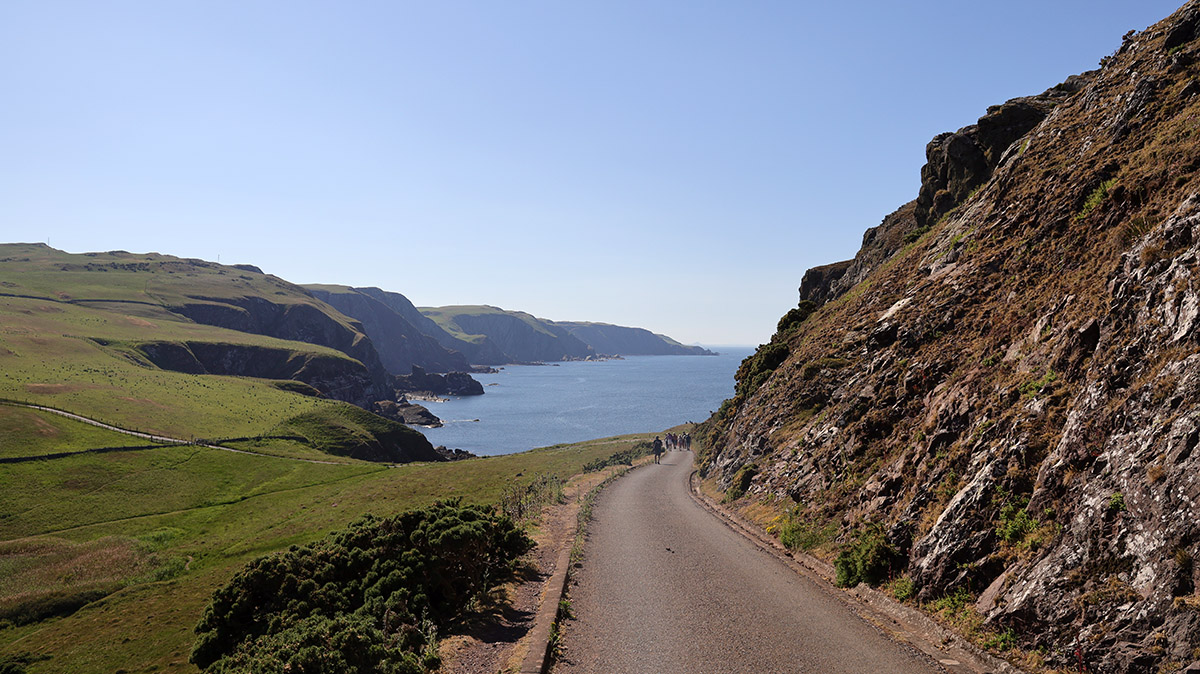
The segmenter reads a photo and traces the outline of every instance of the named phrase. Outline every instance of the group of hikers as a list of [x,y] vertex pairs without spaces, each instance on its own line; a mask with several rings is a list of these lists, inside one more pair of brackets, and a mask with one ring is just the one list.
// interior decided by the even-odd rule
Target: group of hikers
[[[691,449],[691,434],[683,434],[667,433],[665,436],[665,447],[667,451],[686,451]],[[660,437],[656,436],[652,443],[652,449],[655,463],[660,463],[660,456],[664,450],[664,442]]]

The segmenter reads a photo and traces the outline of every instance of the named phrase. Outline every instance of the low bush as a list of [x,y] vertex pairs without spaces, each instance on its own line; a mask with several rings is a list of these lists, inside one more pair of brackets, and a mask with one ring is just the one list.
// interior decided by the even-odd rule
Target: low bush
[[899,557],[880,528],[876,526],[871,526],[859,531],[843,549],[834,562],[836,584],[840,587],[852,587],[864,582],[875,587],[888,578]]
[[837,532],[837,524],[830,524],[822,526],[790,518],[780,527],[780,542],[789,549],[807,551],[811,550],[816,547],[833,539]]
[[807,320],[812,314],[816,310],[817,306],[814,302],[807,300],[801,300],[797,307],[790,310],[780,319],[777,325],[777,333],[781,335],[791,329]]
[[597,472],[611,466],[623,465],[627,466],[631,466],[634,460],[650,453],[652,446],[649,442],[642,441],[635,444],[632,448],[616,452],[606,458],[600,459],[595,459],[585,464],[583,468],[584,472]]
[[1039,526],[1039,521],[1030,514],[1023,504],[1008,503],[1001,507],[1000,519],[996,527],[997,536],[1005,542],[1011,545],[1020,544],[1028,535],[1033,533]]
[[1109,191],[1113,188],[1116,183],[1116,179],[1111,179],[1103,182],[1088,195],[1083,204],[1080,211],[1076,214],[1074,219],[1077,221],[1084,219],[1097,207],[1104,202],[1108,195]]
[[525,486],[513,485],[506,488],[500,498],[500,508],[502,513],[518,523],[536,517],[545,505],[552,503],[565,503],[562,480],[556,475],[541,475]]
[[906,576],[900,576],[890,583],[890,589],[893,596],[900,601],[905,601],[916,596],[916,589],[914,584],[911,579]]
[[743,466],[739,469],[726,493],[724,500],[726,502],[731,502],[736,500],[742,496],[749,488],[753,479],[759,472],[756,464],[751,464]]
[[195,630],[198,636],[189,660],[205,671],[231,674],[262,671],[292,671],[310,674],[343,674],[363,672],[416,673],[437,667],[436,632],[460,619],[470,605],[511,575],[516,559],[532,547],[532,542],[508,517],[484,506],[465,506],[453,501],[406,512],[387,519],[366,515],[312,545],[296,547],[252,561],[225,586],[216,591]]
[[770,375],[774,370],[786,360],[789,354],[789,349],[786,343],[771,343],[761,347],[752,355],[743,360],[735,376],[735,394],[744,397],[756,390]]

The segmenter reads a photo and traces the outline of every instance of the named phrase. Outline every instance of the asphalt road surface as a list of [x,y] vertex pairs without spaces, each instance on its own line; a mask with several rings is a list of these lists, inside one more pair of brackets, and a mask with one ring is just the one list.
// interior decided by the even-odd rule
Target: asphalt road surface
[[856,673],[883,672],[901,674],[943,671],[929,660],[892,641],[855,615],[839,600],[730,529],[693,501],[687,490],[693,455],[689,452],[667,452],[660,463],[639,468],[607,488],[597,501],[581,568],[575,570],[576,583],[568,591],[574,618],[564,626],[564,657],[554,668],[555,674]]

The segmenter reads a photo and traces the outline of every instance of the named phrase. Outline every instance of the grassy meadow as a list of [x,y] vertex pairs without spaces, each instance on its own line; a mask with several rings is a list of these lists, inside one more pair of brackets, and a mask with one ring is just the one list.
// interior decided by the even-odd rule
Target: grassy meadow
[[[389,467],[361,462],[331,465],[189,447],[176,447],[86,455],[0,466],[0,484],[6,485],[0,500],[0,634],[0,655],[31,654],[30,672],[104,672],[197,671],[187,661],[195,625],[212,591],[226,582],[248,559],[313,540],[367,512],[383,516],[456,496],[469,503],[496,503],[506,488],[553,474],[565,479],[580,472],[586,463],[609,456],[649,437],[637,435],[538,449],[522,453],[456,462]],[[57,609],[65,615],[19,624]]]
[[[305,395],[304,387],[265,379],[172,372],[153,366],[137,348],[146,341],[197,342],[271,347],[296,353],[348,358],[333,349],[198,324],[168,308],[197,303],[222,304],[222,311],[239,311],[240,302],[257,298],[282,306],[306,304],[352,330],[352,322],[290,283],[247,269],[158,255],[117,252],[73,255],[35,244],[0,244],[0,489],[0,671],[17,657],[31,674],[55,672],[189,672],[194,628],[211,594],[252,558],[315,540],[367,513],[385,516],[450,498],[483,504],[498,503],[505,491],[553,475],[564,480],[646,438],[629,436],[450,463],[417,463],[394,466],[349,458],[354,448],[398,434],[397,425],[346,404]],[[160,445],[18,403],[42,404],[122,428],[184,439],[220,440],[243,453],[192,445]]]

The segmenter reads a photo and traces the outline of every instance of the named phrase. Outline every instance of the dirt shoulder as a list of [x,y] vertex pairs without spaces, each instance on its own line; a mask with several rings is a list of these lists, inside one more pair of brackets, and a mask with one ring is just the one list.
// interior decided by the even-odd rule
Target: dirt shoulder
[[563,488],[563,502],[545,506],[534,521],[530,534],[537,546],[523,560],[516,580],[502,587],[496,595],[494,605],[482,611],[470,629],[466,633],[450,635],[443,639],[440,648],[444,664],[440,671],[450,674],[490,674],[518,672],[529,650],[535,619],[550,590],[553,602],[557,603],[557,595],[549,583],[560,561],[560,553],[570,547],[575,537],[578,513],[582,497],[619,469],[611,467],[599,472],[581,474],[568,481]]

